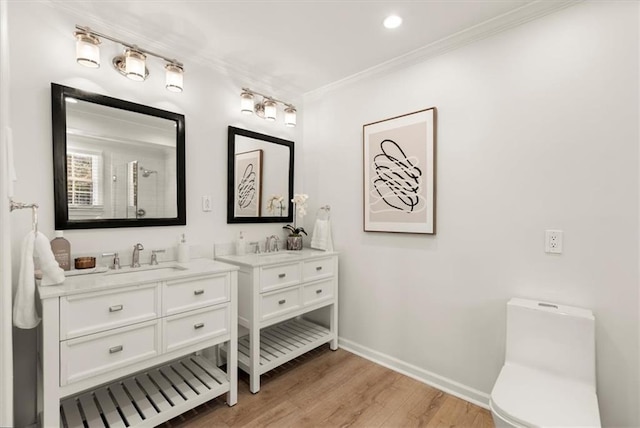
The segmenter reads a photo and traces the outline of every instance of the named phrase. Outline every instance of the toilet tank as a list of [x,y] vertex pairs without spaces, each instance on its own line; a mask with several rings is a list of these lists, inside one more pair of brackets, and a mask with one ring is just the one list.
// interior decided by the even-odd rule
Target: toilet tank
[[507,318],[506,363],[512,363],[546,371],[565,378],[569,378],[595,386],[595,318],[590,310],[568,306],[516,298],[512,298],[507,305]]

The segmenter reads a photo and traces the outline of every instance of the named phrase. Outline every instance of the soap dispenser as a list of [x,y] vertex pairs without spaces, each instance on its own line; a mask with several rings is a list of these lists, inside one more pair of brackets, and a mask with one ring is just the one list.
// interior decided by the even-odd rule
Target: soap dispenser
[[182,234],[181,239],[178,245],[178,255],[177,259],[179,263],[185,263],[189,262],[190,257],[189,256],[189,247],[186,241],[185,234]]
[[241,230],[239,233],[238,239],[236,243],[236,255],[240,256],[245,255],[246,249],[245,241],[244,238],[243,233]]

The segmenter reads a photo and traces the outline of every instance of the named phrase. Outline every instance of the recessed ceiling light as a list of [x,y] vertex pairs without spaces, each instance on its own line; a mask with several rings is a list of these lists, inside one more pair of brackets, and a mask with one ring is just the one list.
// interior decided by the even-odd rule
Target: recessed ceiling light
[[396,15],[390,15],[383,21],[383,25],[387,28],[389,29],[393,29],[399,27],[402,23],[402,18]]

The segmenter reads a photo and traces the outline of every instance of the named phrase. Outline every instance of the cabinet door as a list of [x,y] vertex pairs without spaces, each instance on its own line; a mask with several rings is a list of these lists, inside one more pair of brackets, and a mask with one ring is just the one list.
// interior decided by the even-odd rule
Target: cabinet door
[[191,310],[229,301],[230,297],[230,277],[228,273],[225,274],[178,280],[168,281],[163,285],[163,315],[171,315]]
[[294,311],[301,307],[300,289],[299,286],[284,290],[261,295],[261,308],[260,312],[261,316],[260,320],[265,320],[286,314],[286,313]]
[[334,261],[333,257],[327,257],[323,258],[315,259],[303,262],[303,280],[306,281],[313,280],[330,277],[334,275]]
[[295,263],[281,264],[270,266],[265,266],[260,268],[260,288],[261,292],[270,291],[295,285],[300,283],[301,275],[301,264],[297,262]]
[[159,314],[159,287],[157,283],[121,288],[99,292],[65,296],[60,298],[60,336],[62,340],[78,337],[135,323],[158,318]]
[[334,296],[334,279],[330,279],[305,285],[302,292],[303,298],[303,303],[306,307],[312,305],[326,301],[332,300]]
[[60,384],[65,385],[100,374],[112,371],[143,360],[152,358],[160,354],[160,325],[159,320],[147,322],[60,342]]
[[229,304],[224,304],[208,308],[196,310],[168,317],[163,319],[164,342],[164,352],[170,352],[180,348],[230,333],[230,319]]

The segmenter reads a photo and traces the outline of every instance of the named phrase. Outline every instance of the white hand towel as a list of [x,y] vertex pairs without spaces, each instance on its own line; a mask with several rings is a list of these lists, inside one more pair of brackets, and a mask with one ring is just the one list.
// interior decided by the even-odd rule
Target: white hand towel
[[311,247],[317,249],[321,249],[327,251],[333,251],[333,246],[331,230],[330,220],[323,220],[317,219],[314,226],[311,243]]
[[36,236],[33,232],[29,232],[22,241],[21,262],[18,285],[14,301],[13,310],[13,322],[16,327],[23,329],[30,329],[36,327],[40,321],[39,317],[36,310],[35,299],[35,289],[34,266],[33,256],[34,254],[34,244]]
[[64,270],[60,267],[53,254],[49,240],[43,233],[38,232],[35,241],[35,254],[39,259],[40,270],[42,271],[42,278],[40,286],[56,285],[64,282],[65,278]]

